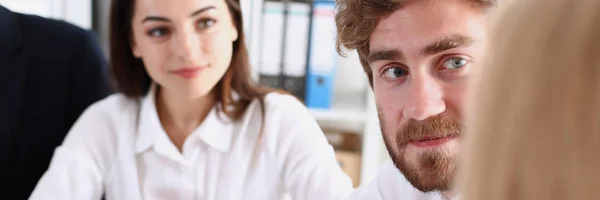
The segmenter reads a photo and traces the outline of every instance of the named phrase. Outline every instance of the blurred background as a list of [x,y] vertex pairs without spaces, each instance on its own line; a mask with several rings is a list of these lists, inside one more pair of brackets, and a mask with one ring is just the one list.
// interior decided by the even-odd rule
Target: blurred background
[[[263,85],[286,90],[303,101],[322,128],[330,142],[336,149],[337,158],[344,171],[350,175],[357,186],[368,182],[375,177],[382,162],[389,158],[382,141],[372,92],[355,51],[346,51],[346,57],[339,56],[335,49],[334,0],[241,0],[244,17],[244,27],[252,65],[254,80]],[[13,11],[66,21],[95,33],[106,56],[108,51],[108,25],[110,0],[0,0],[1,5]]]

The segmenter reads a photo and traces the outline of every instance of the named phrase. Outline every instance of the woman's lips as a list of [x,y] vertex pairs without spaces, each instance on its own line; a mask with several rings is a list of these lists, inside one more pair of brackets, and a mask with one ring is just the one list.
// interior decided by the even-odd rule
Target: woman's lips
[[188,79],[196,77],[205,67],[185,67],[187,68],[183,68],[176,70],[171,71],[172,73],[177,75],[183,78]]

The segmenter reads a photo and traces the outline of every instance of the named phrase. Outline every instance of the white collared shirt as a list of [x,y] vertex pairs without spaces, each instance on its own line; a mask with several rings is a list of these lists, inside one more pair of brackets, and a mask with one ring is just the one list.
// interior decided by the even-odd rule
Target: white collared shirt
[[160,124],[154,100],[154,89],[139,102],[120,95],[113,95],[90,106],[81,116],[70,131],[61,146],[56,149],[49,168],[38,183],[30,199],[97,200],[103,195],[109,200],[149,200],[162,199],[185,200],[236,200],[240,199],[279,200],[287,197],[296,200],[342,199],[353,190],[351,179],[341,170],[336,161],[333,148],[328,143],[321,129],[305,107],[292,96],[272,93],[265,96],[266,112],[266,121],[263,135],[258,138],[262,120],[258,100],[252,102],[240,120],[233,122],[214,108],[203,122],[185,141],[181,153],[172,143]]
[[391,160],[384,162],[384,163],[375,179],[367,184],[358,188],[349,196],[348,200],[421,200],[444,200],[444,197],[438,192],[433,192],[425,193],[418,190],[412,186],[412,185],[395,166]]

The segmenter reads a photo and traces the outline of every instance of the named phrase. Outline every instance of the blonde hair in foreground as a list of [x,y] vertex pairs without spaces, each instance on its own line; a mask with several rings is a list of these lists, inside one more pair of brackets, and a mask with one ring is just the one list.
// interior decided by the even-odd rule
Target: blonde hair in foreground
[[520,0],[512,3],[508,9],[503,9],[491,28],[490,49],[472,97],[473,106],[468,112],[463,152],[465,157],[457,186],[461,200],[600,200],[600,1],[586,0]]

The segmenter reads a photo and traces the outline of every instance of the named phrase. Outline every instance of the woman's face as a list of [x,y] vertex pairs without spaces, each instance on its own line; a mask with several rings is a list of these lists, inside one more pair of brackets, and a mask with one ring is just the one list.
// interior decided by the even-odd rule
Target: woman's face
[[131,46],[134,56],[142,59],[146,69],[153,81],[157,83],[165,90],[177,93],[192,98],[203,96],[210,92],[226,71],[232,59],[233,42],[238,39],[238,32],[233,22],[227,6],[224,0],[135,0],[134,12],[132,20],[133,33]]

